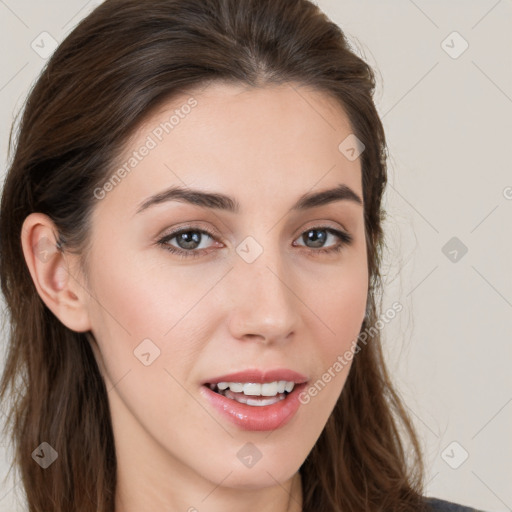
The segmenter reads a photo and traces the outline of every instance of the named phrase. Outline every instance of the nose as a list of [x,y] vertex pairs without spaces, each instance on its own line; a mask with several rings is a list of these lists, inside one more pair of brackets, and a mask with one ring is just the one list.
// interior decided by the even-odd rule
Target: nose
[[232,306],[229,315],[229,328],[232,336],[238,339],[256,339],[265,344],[283,343],[289,340],[299,327],[301,302],[297,297],[294,287],[293,278],[290,272],[284,272],[283,263],[278,256],[270,256],[269,251],[265,251],[256,261],[249,263],[240,259],[236,263],[231,273],[229,286],[232,292],[230,302]]

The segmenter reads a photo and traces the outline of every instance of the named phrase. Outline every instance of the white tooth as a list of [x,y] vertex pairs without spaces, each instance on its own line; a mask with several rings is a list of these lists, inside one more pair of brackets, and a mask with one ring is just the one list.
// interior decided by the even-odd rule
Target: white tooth
[[257,383],[245,383],[243,386],[243,393],[246,395],[250,395],[257,396],[261,395],[261,384]]
[[229,384],[226,382],[219,382],[217,385],[218,389],[220,390],[224,390],[228,388]]
[[275,396],[278,392],[278,383],[276,382],[272,382],[270,383],[266,383],[262,384],[261,390],[261,394],[264,396]]
[[277,387],[278,393],[284,393],[286,384],[286,381],[282,380],[283,381],[279,381]]
[[242,392],[244,388],[244,384],[240,383],[229,382],[228,385],[231,391],[236,392]]
[[285,387],[285,391],[290,392],[293,390],[295,384],[293,383],[295,382],[286,382]]

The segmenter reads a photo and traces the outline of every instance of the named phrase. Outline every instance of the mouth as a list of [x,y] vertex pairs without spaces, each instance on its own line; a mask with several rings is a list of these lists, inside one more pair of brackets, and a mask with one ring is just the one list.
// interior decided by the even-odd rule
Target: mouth
[[[203,382],[200,388],[201,395],[206,401],[205,405],[212,408],[212,412],[218,415],[243,430],[256,431],[266,431],[280,429],[290,422],[302,405],[299,399],[300,393],[306,388],[307,380],[300,375],[287,373],[286,378],[296,380],[270,380],[276,377],[269,374],[265,376],[260,373],[249,380],[246,372],[244,375],[236,374],[229,375],[234,380],[222,378],[212,379],[208,382]],[[234,379],[243,379],[242,383]],[[278,375],[282,376],[282,372]]]
[[222,382],[206,384],[211,390],[220,395],[240,403],[255,407],[262,407],[275,404],[284,399],[291,393],[296,386],[296,382],[281,380],[264,383],[243,382]]

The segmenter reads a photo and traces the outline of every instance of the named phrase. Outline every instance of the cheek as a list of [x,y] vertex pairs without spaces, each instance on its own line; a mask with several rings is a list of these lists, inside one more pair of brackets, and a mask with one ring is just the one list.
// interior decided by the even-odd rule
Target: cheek
[[321,343],[326,353],[332,358],[334,352],[338,354],[346,349],[354,339],[356,339],[360,331],[366,309],[368,286],[368,277],[366,266],[360,266],[342,269],[331,279],[325,282],[321,290],[317,290],[313,296],[315,312],[325,325],[327,329],[322,329],[322,333],[328,333]]
[[312,301],[312,308],[325,327],[317,330],[321,339],[317,340],[318,346],[322,346],[322,355],[324,363],[330,365],[337,356],[345,352],[360,333],[366,309],[369,281],[367,258],[367,250],[363,218],[360,218],[352,227],[350,232],[355,236],[351,245],[342,250],[340,257],[331,267],[318,265],[313,276],[304,281],[305,288],[303,294]]
[[336,403],[346,382],[353,360],[357,356],[354,352],[363,321],[366,308],[368,281],[366,267],[358,266],[350,269],[342,270],[337,274],[337,278],[330,281],[329,286],[325,286],[322,293],[317,293],[315,297],[318,315],[327,328],[321,330],[317,329],[318,336],[314,338],[315,356],[320,363],[314,379],[302,395],[302,403],[314,410],[318,420],[324,425]]
[[96,264],[95,282],[93,286],[101,316],[115,329],[125,331],[134,340],[146,337],[162,338],[178,324],[196,304],[209,286],[208,279],[202,279],[189,267],[185,269],[175,265],[174,268],[148,258],[116,259],[114,264]]
[[[184,383],[202,347],[204,336],[204,326],[213,310],[204,308],[201,299],[219,278],[215,276],[199,276],[192,266],[182,267],[175,265],[173,269],[164,259],[130,258],[123,256],[101,264],[98,260],[93,262],[95,270],[91,293],[94,298],[91,302],[93,333],[100,347],[102,359],[109,379],[113,384],[130,370],[130,380],[138,377],[139,371],[148,386],[153,385],[159,390],[157,379],[167,369]],[[200,310],[200,321],[196,318]]]
[[366,308],[368,280],[366,260],[362,260],[366,264],[341,267],[332,280],[326,280],[321,293],[317,291],[314,296],[316,312],[326,327],[313,331],[319,333],[314,339],[315,351],[314,355],[319,363],[314,380],[302,395],[302,402],[310,411],[314,410],[315,414],[321,425],[325,424],[341,393],[351,368],[353,360],[357,356],[354,352],[363,321]]

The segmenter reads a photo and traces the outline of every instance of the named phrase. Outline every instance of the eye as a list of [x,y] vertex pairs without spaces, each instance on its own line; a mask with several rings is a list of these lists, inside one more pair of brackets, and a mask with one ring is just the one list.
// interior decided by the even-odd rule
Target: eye
[[[331,227],[323,226],[309,228],[298,238],[304,241],[303,245],[313,250],[310,252],[317,253],[335,253],[340,251],[343,247],[352,243],[352,236],[345,232]],[[336,239],[339,241],[333,245],[329,245],[328,247],[324,247],[324,245],[329,239],[329,237]]]
[[[202,244],[209,238],[213,240],[214,238],[213,234],[205,230],[193,228],[185,228],[167,235],[157,242],[161,245],[168,251],[181,257],[196,257],[201,255],[206,248]],[[176,246],[169,243],[176,238]],[[201,249],[199,251],[195,249]]]
[[[194,257],[198,257],[202,255],[212,247],[208,245],[208,239],[215,240],[215,235],[206,230],[193,227],[186,227],[169,234],[160,239],[157,243],[165,249],[181,258]],[[309,253],[316,254],[336,253],[341,251],[343,247],[352,243],[352,236],[346,232],[327,226],[311,227],[298,238],[305,242],[302,244],[293,244],[308,248]],[[324,246],[328,241],[334,239],[334,245]],[[175,244],[171,242],[175,239]]]

